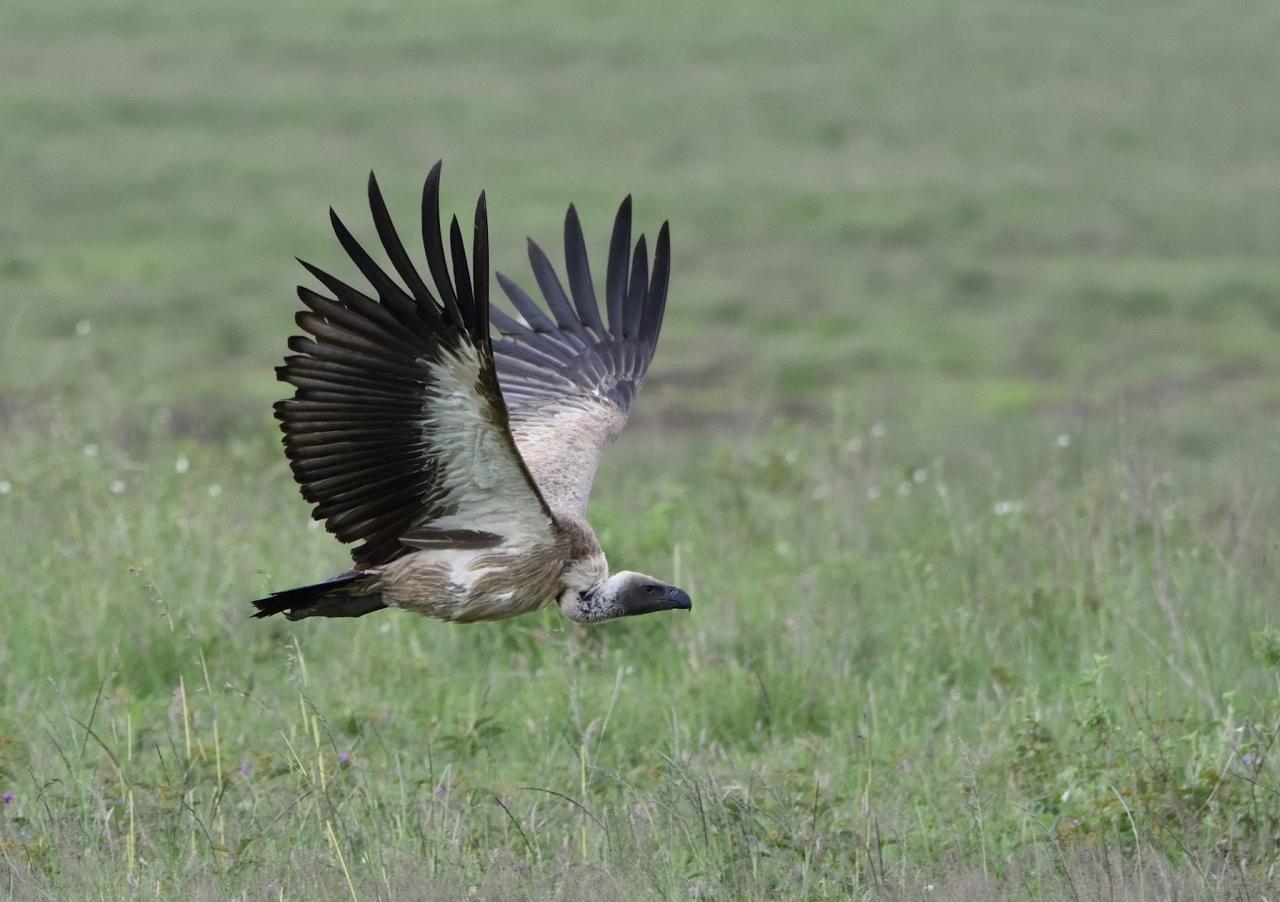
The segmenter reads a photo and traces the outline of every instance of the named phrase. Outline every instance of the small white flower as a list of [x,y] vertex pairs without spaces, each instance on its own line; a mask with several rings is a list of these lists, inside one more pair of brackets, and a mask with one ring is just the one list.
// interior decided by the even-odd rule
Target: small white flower
[[902,481],[898,487],[898,495],[905,496],[909,495],[912,489],[912,483],[908,481]]
[[1058,436],[1056,441],[1058,446],[1062,448],[1066,448],[1070,446],[1071,442],[1071,436],[1067,433],[1063,433]]
[[1070,789],[1066,789],[1061,795],[1060,800],[1063,804],[1068,801],[1070,796]]
[[875,501],[879,499],[881,493],[879,487],[874,485],[872,485],[867,488],[867,499],[870,501]]
[[924,467],[914,469],[912,476],[913,482],[920,484],[924,483],[928,476],[927,471]]
[[76,322],[74,329],[76,336],[80,337],[84,337],[90,334],[92,326],[90,320],[86,319],[82,319]]
[[886,433],[886,428],[884,422],[876,422],[871,425],[870,431],[871,437],[878,439],[883,437]]
[[175,472],[179,474],[184,474],[188,472],[190,464],[188,458],[185,456],[179,456],[175,462]]
[[1007,516],[1018,512],[1021,508],[1020,502],[1009,500],[996,502],[993,508],[994,512],[997,516]]
[[125,491],[126,485],[121,479],[114,479],[109,485],[109,491],[115,495],[120,495]]
[[98,456],[99,450],[98,446],[94,443],[88,443],[83,448],[83,453],[86,458],[95,458]]
[[949,493],[946,483],[938,482],[935,486],[937,494],[942,498],[947,498]]
[[0,495],[7,495],[11,493],[12,489],[12,483],[7,480],[0,480]]
[[215,498],[221,495],[222,487],[217,483],[209,484],[208,493],[211,498]]

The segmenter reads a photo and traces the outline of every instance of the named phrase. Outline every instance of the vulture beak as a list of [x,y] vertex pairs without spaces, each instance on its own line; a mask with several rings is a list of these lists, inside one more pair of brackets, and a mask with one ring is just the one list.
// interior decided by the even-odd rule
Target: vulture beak
[[684,591],[676,587],[672,586],[665,591],[665,597],[668,609],[683,610],[692,610],[692,602],[690,596]]
[[626,616],[646,614],[670,610],[692,610],[692,602],[690,596],[680,588],[654,582],[634,589],[626,594],[620,599]]

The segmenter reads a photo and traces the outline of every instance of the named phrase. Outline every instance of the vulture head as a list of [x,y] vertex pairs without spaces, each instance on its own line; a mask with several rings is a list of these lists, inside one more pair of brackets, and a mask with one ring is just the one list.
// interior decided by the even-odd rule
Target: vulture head
[[692,603],[689,595],[680,588],[667,584],[647,575],[631,571],[621,571],[586,590],[567,589],[559,600],[560,609],[573,620],[583,623],[594,623],[623,617],[669,610],[691,610]]

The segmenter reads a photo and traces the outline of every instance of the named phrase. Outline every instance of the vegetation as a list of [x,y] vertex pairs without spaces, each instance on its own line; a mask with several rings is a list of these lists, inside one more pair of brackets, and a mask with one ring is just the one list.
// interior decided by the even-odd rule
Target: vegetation
[[[297,4],[18,3],[0,12],[0,172],[0,568],[0,888],[12,898],[1258,898],[1280,864],[1280,619],[1276,616],[1280,370],[1280,106],[1279,7],[1264,2],[776,4],[527,7],[497,3],[340,9]],[[487,187],[498,268],[528,283],[523,235],[556,250],[564,204],[576,201],[596,255],[621,194],[633,191],[641,224],[672,220],[675,268],[663,346],[631,427],[604,463],[591,513],[613,564],[668,575],[694,595],[694,612],[578,629],[552,611],[503,624],[457,627],[386,611],[351,622],[251,622],[247,598],[335,573],[348,559],[295,493],[270,414],[302,256],[330,266],[342,258],[323,215],[329,202],[361,224],[365,171],[374,167],[398,217],[413,223],[420,177],[443,156],[447,206],[463,210]]]

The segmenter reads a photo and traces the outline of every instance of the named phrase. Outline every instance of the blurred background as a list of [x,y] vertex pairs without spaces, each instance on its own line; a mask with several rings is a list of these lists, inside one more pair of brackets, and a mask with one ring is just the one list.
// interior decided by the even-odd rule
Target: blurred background
[[[361,829],[401,851],[446,838],[426,816],[446,758],[477,793],[535,780],[628,817],[664,756],[695,779],[789,788],[754,804],[772,814],[698,854],[635,840],[662,864],[646,893],[722,886],[738,897],[840,893],[876,880],[869,810],[902,817],[889,872],[996,871],[1028,856],[1027,834],[1156,845],[1179,874],[1224,835],[1267,857],[1276,795],[1240,805],[1205,772],[1247,753],[1228,733],[1273,721],[1274,525],[1280,406],[1280,6],[1258,0],[1115,2],[605,4],[32,3],[16,0],[0,11],[0,559],[0,780],[14,874],[112,893],[150,865],[159,896],[182,860],[212,887],[311,886],[316,893],[399,886],[362,857]],[[487,190],[495,268],[532,286],[522,242],[531,235],[559,262],[564,207],[576,203],[600,277],[614,209],[629,192],[643,231],[670,219],[675,263],[662,345],[631,425],[602,468],[593,514],[614,565],[671,574],[695,588],[695,617],[580,635],[545,617],[471,631],[394,616],[300,628],[246,622],[244,599],[343,569],[346,553],[314,525],[292,485],[270,409],[303,274],[295,255],[356,281],[327,225],[328,206],[370,240],[364,182],[373,169],[410,246],[424,173],[442,157],[444,209],[465,212]],[[558,893],[576,861],[630,873],[572,808],[549,816],[511,801],[510,819],[482,793],[452,813],[479,831],[432,880],[495,860],[525,861]],[[1092,737],[1075,688],[1090,679],[1117,725],[1134,712],[1134,692],[1155,693],[1152,720],[1202,738],[1158,779]],[[328,814],[283,805],[377,733],[381,757]],[[72,822],[100,842],[100,863],[66,870]],[[297,847],[235,861],[280,816]],[[639,795],[588,779],[588,746]],[[281,734],[322,748],[315,773],[282,749]],[[968,813],[984,791],[997,811],[978,840]],[[146,749],[170,749],[188,764],[181,780]],[[925,776],[900,767],[927,747],[938,755]],[[610,740],[582,738],[619,705]],[[381,820],[393,795],[404,817]]]
[[[295,255],[338,268],[344,261],[327,228],[327,206],[365,226],[364,178],[375,169],[405,229],[413,228],[424,170],[444,158],[446,206],[467,211],[481,187],[491,196],[495,267],[529,281],[521,243],[527,234],[558,250],[564,206],[578,204],[595,253],[602,254],[613,210],[626,192],[635,194],[639,228],[672,220],[676,260],[671,321],[641,416],[705,430],[765,409],[821,414],[832,391],[906,415],[974,417],[1110,405],[1127,392],[1139,403],[1189,401],[1255,415],[1278,399],[1268,376],[1280,325],[1280,280],[1272,246],[1280,225],[1273,41],[1280,21],[1267,5],[983,3],[964,6],[931,3],[690,6],[580,4],[555,14],[505,3],[438,7],[185,4],[10,5],[4,31],[3,380],[7,423],[56,407],[85,427],[130,434],[167,410],[176,434],[211,440],[269,432],[268,403],[281,392],[270,372],[292,327]],[[1212,442],[1212,431],[1186,424],[1190,443]]]

